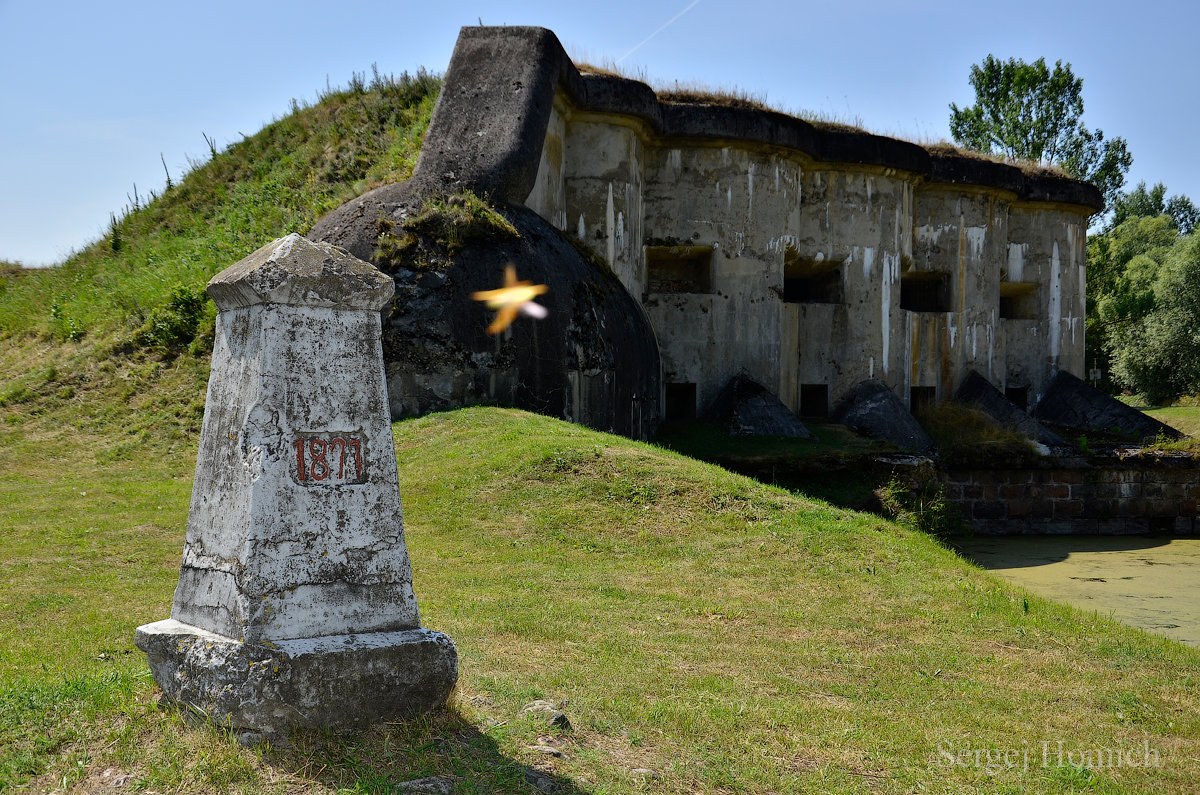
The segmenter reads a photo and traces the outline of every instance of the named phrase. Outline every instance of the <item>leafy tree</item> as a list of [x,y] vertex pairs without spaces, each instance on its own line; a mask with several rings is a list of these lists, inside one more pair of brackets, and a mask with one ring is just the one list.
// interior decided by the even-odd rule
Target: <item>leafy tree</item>
[[[1087,258],[1087,287],[1089,303],[1097,308],[1114,297],[1127,292],[1129,285],[1128,267],[1135,258],[1144,256],[1161,265],[1181,234],[1170,216],[1162,213],[1148,216],[1135,215],[1126,218],[1105,232],[1089,236]],[[1122,312],[1108,315],[1109,320],[1130,316]],[[1150,279],[1156,278],[1157,272]]]
[[[1133,350],[1121,337],[1128,334],[1144,336],[1143,320],[1155,312],[1158,306],[1159,280],[1173,247],[1195,227],[1199,213],[1188,197],[1178,195],[1167,198],[1165,187],[1161,182],[1148,189],[1143,181],[1134,189],[1120,195],[1112,208],[1112,217],[1106,231],[1089,236],[1087,258],[1087,313],[1086,360],[1090,366],[1100,365],[1104,387],[1110,390],[1129,385],[1131,376],[1119,382],[1113,378],[1115,362],[1110,354],[1115,350]],[[1125,373],[1140,372],[1141,392],[1152,368],[1127,358],[1122,366]]]
[[1086,361],[1089,367],[1098,365],[1103,373],[1101,387],[1115,391],[1120,386],[1112,377],[1111,349],[1110,340],[1128,333],[1129,329],[1154,310],[1156,303],[1155,287],[1160,271],[1179,235],[1170,217],[1164,214],[1152,216],[1132,216],[1105,232],[1089,236],[1087,259]]
[[1143,180],[1131,191],[1121,193],[1111,205],[1112,214],[1109,224],[1110,229],[1115,228],[1130,218],[1166,215],[1170,217],[1175,227],[1183,234],[1190,234],[1200,220],[1200,211],[1189,198],[1181,194],[1166,197],[1166,187],[1161,181],[1149,189]]
[[1109,335],[1108,346],[1112,355],[1113,375],[1118,384],[1141,394],[1152,404],[1163,404],[1185,394],[1194,394],[1200,391],[1200,235],[1188,235],[1179,238],[1160,267],[1153,286],[1153,308],[1143,316],[1135,319],[1120,333]]
[[957,143],[978,151],[999,153],[1012,158],[1055,164],[1074,177],[1097,185],[1111,206],[1119,194],[1132,160],[1125,141],[1118,137],[1106,140],[1102,131],[1086,129],[1080,120],[1083,113],[1082,79],[1074,76],[1069,66],[1058,60],[1051,71],[1042,57],[1030,64],[1016,58],[1002,61],[989,54],[981,64],[972,66],[969,80],[976,93],[976,104],[962,108],[951,102],[950,131]]

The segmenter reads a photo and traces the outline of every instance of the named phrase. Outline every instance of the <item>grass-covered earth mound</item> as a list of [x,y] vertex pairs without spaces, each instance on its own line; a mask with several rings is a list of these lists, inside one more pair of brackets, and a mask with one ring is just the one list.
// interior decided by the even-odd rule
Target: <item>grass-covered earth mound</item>
[[[908,792],[926,786],[966,791],[995,785],[1056,793],[1086,783],[1092,791],[1193,791],[1200,773],[1190,760],[1200,751],[1196,650],[1031,596],[964,562],[931,538],[874,516],[836,509],[657,448],[514,410],[478,408],[397,423],[396,436],[407,536],[424,624],[452,635],[463,661],[459,690],[448,714],[346,738],[299,736],[290,748],[244,748],[218,730],[190,727],[182,714],[154,706],[155,688],[132,641],[133,626],[166,616],[178,570],[194,456],[194,435],[172,448],[154,438],[113,452],[110,434],[64,428],[59,417],[22,415],[6,424],[0,443],[9,466],[0,478],[0,558],[4,567],[0,637],[0,783],[85,792],[113,769],[145,788],[161,791],[387,791],[394,783],[433,774],[454,778],[460,792],[526,792],[526,769],[534,767],[583,792]],[[1047,738],[1073,748],[1154,746],[1164,758],[1161,769],[1080,770],[1070,767],[993,770],[945,763],[946,749],[1021,747]],[[555,730],[518,711],[538,697],[562,704],[575,729]],[[537,744],[559,748],[563,759],[530,749]],[[161,374],[159,385],[183,380],[178,371]]]
[[[0,767],[0,791],[393,792],[399,782],[436,774],[454,780],[456,792],[705,793],[864,792],[1194,792],[1200,789],[1200,651],[1035,597],[966,563],[929,536],[880,518],[761,483],[671,451],[515,410],[476,407],[395,424],[408,545],[424,624],[454,637],[463,663],[459,688],[446,713],[346,737],[299,735],[287,747],[242,747],[233,737],[156,704],[157,690],[132,642],[135,625],[167,617],[178,572],[207,375],[212,309],[199,292],[207,278],[276,236],[299,230],[352,194],[408,173],[437,85],[409,78],[332,94],[222,152],[155,200],[119,219],[107,237],[50,271],[0,270]],[[1042,765],[1041,742],[1069,749],[1155,749],[1160,767]],[[539,697],[560,705],[574,729],[553,728],[519,709]],[[1029,766],[988,764],[999,754],[1033,748]]]
[[82,341],[135,336],[144,329],[153,343],[155,312],[166,310],[179,291],[203,297],[203,288],[211,276],[270,241],[291,232],[304,233],[330,210],[373,187],[410,177],[441,81],[423,71],[416,75],[355,77],[348,89],[328,92],[310,108],[294,102],[292,113],[220,151],[150,201],[133,206],[113,221],[105,237],[68,258],[61,266],[47,269],[0,268],[0,337],[29,333],[58,340]]

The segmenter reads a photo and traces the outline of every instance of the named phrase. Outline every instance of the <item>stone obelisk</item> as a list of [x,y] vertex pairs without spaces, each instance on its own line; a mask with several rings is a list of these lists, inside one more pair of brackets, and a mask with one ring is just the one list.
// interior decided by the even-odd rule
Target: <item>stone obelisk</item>
[[448,636],[421,628],[404,539],[398,479],[380,343],[380,311],[393,296],[392,279],[341,249],[292,235],[268,244],[212,279],[207,288],[218,308],[216,336],[180,578],[170,618],[137,628],[136,639],[168,701],[192,705],[221,725],[278,736],[293,727],[354,728],[439,707],[446,701],[457,679],[457,651]]

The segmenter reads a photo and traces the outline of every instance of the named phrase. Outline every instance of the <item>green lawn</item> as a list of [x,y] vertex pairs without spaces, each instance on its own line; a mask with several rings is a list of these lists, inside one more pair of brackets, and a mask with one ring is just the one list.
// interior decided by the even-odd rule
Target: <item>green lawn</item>
[[1150,406],[1138,396],[1123,396],[1119,398],[1132,407],[1190,436],[1200,437],[1200,407],[1196,398],[1184,398],[1170,406]]
[[[164,367],[132,366],[86,384],[73,396],[9,404],[0,442],[0,524],[0,787],[84,792],[125,774],[137,788],[162,792],[388,792],[395,782],[432,774],[455,777],[459,792],[529,792],[525,774],[539,768],[565,792],[1194,792],[1200,789],[1200,652],[1029,595],[964,562],[934,540],[873,516],[843,511],[654,447],[513,410],[471,409],[398,423],[396,439],[409,548],[424,625],[449,633],[459,645],[462,677],[451,711],[349,738],[298,736],[291,747],[243,749],[231,738],[154,706],[155,688],[131,639],[134,626],[168,615],[186,521],[195,434],[155,393],[172,394],[195,382],[202,361]],[[1040,762],[1043,741],[1069,749],[1155,749],[1162,766],[1089,770]],[[551,730],[518,711],[536,697],[561,703],[575,729]],[[986,752],[1037,750],[1028,766],[987,765]],[[123,375],[139,386],[121,403],[103,386]],[[540,743],[558,745],[564,759],[529,750]],[[20,360],[12,346],[0,363]],[[84,417],[71,425],[72,401]]]
[[1200,437],[1200,406],[1172,406],[1168,407],[1154,407],[1142,408],[1141,410],[1156,419],[1190,436]]

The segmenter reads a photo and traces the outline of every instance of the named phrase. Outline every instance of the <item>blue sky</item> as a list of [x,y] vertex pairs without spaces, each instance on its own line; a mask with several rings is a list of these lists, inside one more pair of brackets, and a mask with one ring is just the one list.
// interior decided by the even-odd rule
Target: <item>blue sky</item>
[[987,55],[1067,61],[1084,81],[1085,123],[1126,139],[1135,159],[1129,183],[1161,181],[1200,202],[1200,166],[1194,130],[1200,127],[1200,99],[1194,75],[1200,6],[1192,3],[1036,2],[772,2],[765,0],[607,0],[598,3],[433,1],[270,2],[209,0],[203,3],[0,0],[0,257],[32,265],[53,263],[102,234],[110,211],[120,211],[133,191],[161,190],[165,180],[160,152],[174,178],[208,153],[202,133],[224,145],[286,113],[292,98],[310,99],[329,82],[343,85],[354,71],[445,70],[459,27],[477,23],[539,25],[553,29],[573,56],[597,62],[625,57],[621,66],[642,71],[652,80],[677,80],[743,88],[786,110],[814,109],[892,136],[939,139],[948,136],[948,103],[970,104],[969,66]]

